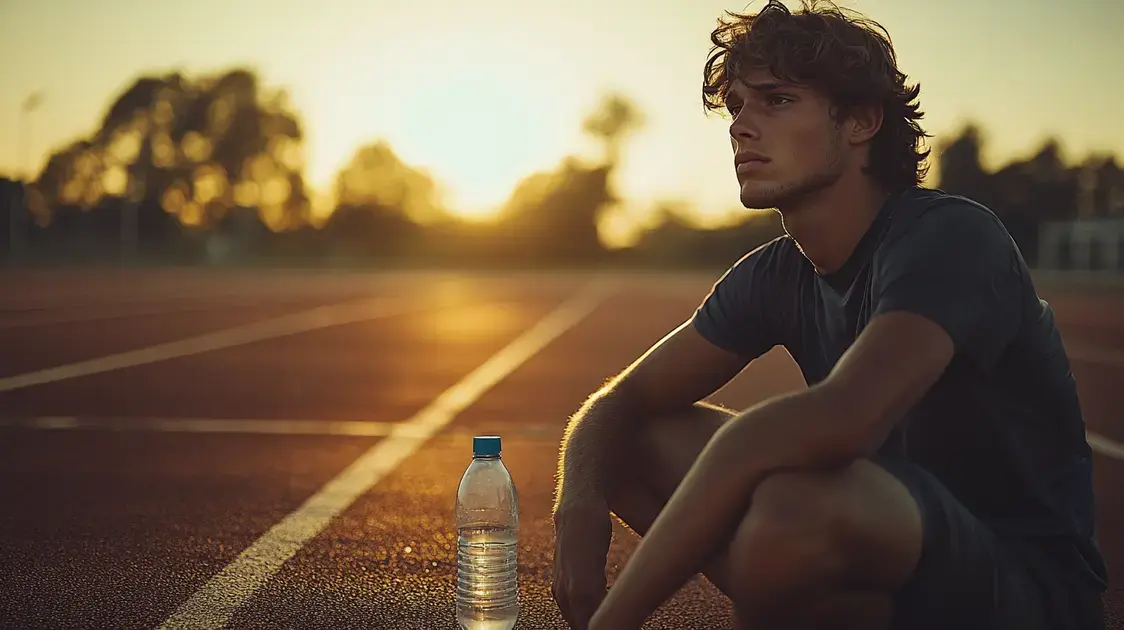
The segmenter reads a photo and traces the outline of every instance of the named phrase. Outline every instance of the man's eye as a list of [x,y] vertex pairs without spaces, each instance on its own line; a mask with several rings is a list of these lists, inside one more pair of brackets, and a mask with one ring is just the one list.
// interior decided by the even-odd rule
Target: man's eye
[[727,103],[727,109],[730,115],[736,116],[742,107],[740,103]]
[[793,100],[789,97],[781,95],[770,95],[767,99],[767,104],[771,106],[787,104]]

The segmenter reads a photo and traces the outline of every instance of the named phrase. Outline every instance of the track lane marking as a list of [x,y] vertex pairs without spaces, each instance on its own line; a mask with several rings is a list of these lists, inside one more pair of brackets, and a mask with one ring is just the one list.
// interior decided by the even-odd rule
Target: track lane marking
[[217,298],[206,302],[198,300],[176,306],[161,302],[147,308],[138,308],[133,305],[114,305],[110,308],[82,307],[61,309],[64,313],[45,312],[41,311],[7,312],[0,311],[0,331],[6,332],[21,329],[99,322],[164,315],[190,315],[194,314],[220,312],[225,309],[244,309],[274,306],[280,310],[294,305],[281,303],[275,305],[245,297],[234,299],[218,296]]
[[8,391],[198,354],[350,323],[354,323],[403,314],[411,311],[437,308],[441,305],[425,304],[401,298],[371,298],[361,300],[321,306],[294,313],[141,348],[11,376],[0,378],[0,392]]
[[388,436],[373,446],[292,512],[266,532],[185,601],[159,628],[169,630],[187,628],[198,630],[224,628],[231,618],[284,563],[327,526],[329,522],[420,448],[423,444],[487,391],[592,312],[610,291],[610,284],[595,281],[565,302],[405,422],[396,425]]
[[1116,442],[1102,435],[1092,432],[1087,431],[1086,434],[1088,443],[1093,451],[1104,456],[1124,461],[1124,444]]
[[[416,427],[407,422],[346,421],[282,419],[248,419],[149,417],[129,418],[55,416],[0,418],[0,427],[48,430],[98,430],[110,432],[163,432],[170,433],[288,435],[383,437],[393,434],[402,435],[429,436],[429,429]],[[1124,444],[1092,431],[1086,431],[1087,441],[1094,452],[1124,462]],[[512,429],[516,432],[547,433],[556,427],[547,424],[535,425],[522,424]]]
[[387,422],[280,419],[179,418],[175,417],[96,417],[74,416],[38,416],[28,417],[0,418],[0,427],[52,430],[92,430],[110,432],[152,432],[175,433],[295,435],[381,437],[389,435],[398,423]]

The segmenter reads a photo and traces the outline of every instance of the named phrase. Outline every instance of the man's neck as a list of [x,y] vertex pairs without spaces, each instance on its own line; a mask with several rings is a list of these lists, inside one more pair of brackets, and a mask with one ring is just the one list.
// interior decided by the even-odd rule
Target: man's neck
[[779,210],[785,230],[799,246],[805,256],[821,275],[834,273],[844,265],[875,218],[889,195],[886,191],[865,176],[857,177],[844,177],[832,185]]

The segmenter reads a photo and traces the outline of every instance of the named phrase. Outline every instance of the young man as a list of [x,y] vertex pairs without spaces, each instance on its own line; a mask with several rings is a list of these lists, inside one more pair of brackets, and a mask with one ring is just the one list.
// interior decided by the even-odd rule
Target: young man
[[[1094,534],[1091,461],[1073,376],[1049,306],[1039,299],[1021,254],[994,213],[970,200],[918,187],[925,171],[916,87],[907,86],[882,27],[834,7],[807,6],[797,14],[772,1],[756,15],[733,15],[714,31],[703,91],[707,107],[728,109],[735,168],[744,207],[779,210],[787,234],[747,254],[718,281],[695,314],[589,399],[572,420],[563,442],[555,517],[554,597],[572,628],[633,630],[694,574],[701,571],[731,598],[744,628],[1089,629],[1102,625],[1101,598],[1107,579]],[[734,413],[700,402],[776,344],[787,348],[810,387]],[[610,536],[610,511],[642,536],[641,544],[606,595],[604,568]]]

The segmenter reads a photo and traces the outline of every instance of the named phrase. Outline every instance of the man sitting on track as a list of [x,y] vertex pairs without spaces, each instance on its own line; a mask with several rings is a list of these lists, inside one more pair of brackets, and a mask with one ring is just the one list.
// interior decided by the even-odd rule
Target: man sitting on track
[[[1049,306],[1040,300],[1020,252],[994,213],[973,201],[920,187],[925,170],[917,86],[907,86],[885,30],[859,15],[819,3],[795,13],[772,1],[756,15],[731,14],[711,35],[715,46],[705,66],[703,96],[709,109],[727,109],[741,201],[746,208],[775,208],[787,234],[748,253],[722,276],[694,314],[583,404],[566,431],[559,466],[553,591],[563,615],[575,629],[632,630],[700,570],[730,598],[745,628],[1086,629],[1101,627],[1106,571],[1094,534],[1091,456],[1071,369]],[[779,344],[796,360],[810,387],[736,413],[701,402],[753,360]],[[611,531],[610,511],[643,537],[613,588],[606,593],[605,562]]]

